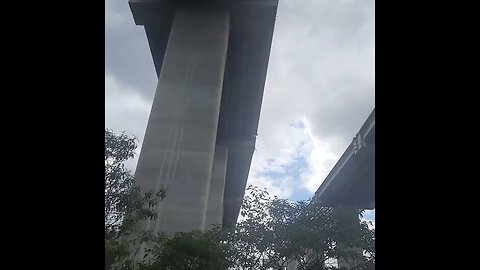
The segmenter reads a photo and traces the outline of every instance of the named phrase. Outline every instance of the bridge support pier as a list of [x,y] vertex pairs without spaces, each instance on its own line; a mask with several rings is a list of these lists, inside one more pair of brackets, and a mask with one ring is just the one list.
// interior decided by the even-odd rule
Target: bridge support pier
[[[165,199],[156,207],[157,219],[145,222],[143,229],[159,232],[164,232],[171,235],[177,232],[206,229],[207,211],[210,197],[212,202],[224,201],[209,194],[212,188],[221,189],[214,161],[217,129],[230,27],[229,12],[225,9],[182,8],[176,11],[173,21],[145,136],[135,175],[136,183],[146,190],[166,190]],[[214,187],[211,187],[212,167],[214,171]],[[218,155],[224,154],[219,148]]]

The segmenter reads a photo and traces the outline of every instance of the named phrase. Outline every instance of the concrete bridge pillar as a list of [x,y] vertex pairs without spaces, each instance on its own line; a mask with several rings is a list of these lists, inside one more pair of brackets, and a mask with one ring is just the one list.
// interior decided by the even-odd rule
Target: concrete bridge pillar
[[[135,175],[137,184],[146,190],[166,189],[166,198],[156,206],[157,219],[145,222],[144,229],[171,234],[177,232],[206,229],[208,200],[221,200],[213,195],[210,189],[222,189],[221,172],[217,173],[217,167],[213,167],[217,129],[230,27],[229,11],[225,9],[212,9],[190,8],[188,9],[178,9],[175,14],[151,111]],[[214,186],[211,187],[212,167],[214,171]],[[218,209],[212,209],[212,217],[218,215]],[[226,150],[219,150],[218,155],[224,155]],[[219,162],[219,172],[224,167]]]

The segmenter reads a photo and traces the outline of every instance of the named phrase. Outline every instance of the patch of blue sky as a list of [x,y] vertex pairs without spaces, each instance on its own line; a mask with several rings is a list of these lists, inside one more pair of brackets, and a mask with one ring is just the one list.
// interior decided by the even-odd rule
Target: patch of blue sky
[[361,219],[365,220],[368,220],[375,221],[375,209],[371,210],[365,210],[364,214],[363,212],[363,218]]
[[[292,187],[293,193],[287,198],[292,201],[307,200],[313,195],[302,187],[300,182],[302,172],[306,169],[308,165],[304,156],[298,156],[291,163],[282,166],[283,170],[281,172],[275,171],[266,171],[259,173],[259,175],[270,179],[275,183],[275,179],[281,179],[288,178],[292,179]],[[270,159],[266,161],[271,164],[276,160]]]

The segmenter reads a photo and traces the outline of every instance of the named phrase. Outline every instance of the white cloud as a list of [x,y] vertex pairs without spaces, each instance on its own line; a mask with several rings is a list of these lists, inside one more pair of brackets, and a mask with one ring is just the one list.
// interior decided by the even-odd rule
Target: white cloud
[[375,229],[375,221],[371,221],[371,223],[368,223],[368,227],[371,229]]
[[[373,0],[339,0],[333,1],[303,0],[301,6],[295,1],[280,1],[264,94],[256,147],[249,176],[249,183],[269,188],[271,192],[280,197],[289,197],[298,189],[303,189],[311,193],[315,191],[348,145],[375,105],[375,44],[374,31],[375,21]],[[106,77],[106,126],[117,131],[124,131],[143,139],[157,79],[154,71],[147,40],[142,27],[135,25],[127,2],[106,0],[106,68],[109,73]],[[293,177],[286,170],[300,158],[305,160],[302,173]],[[289,124],[304,122],[305,128],[294,128]]]
[[260,188],[266,188],[271,196],[277,196],[280,198],[287,198],[292,195],[293,191],[294,180],[290,177],[284,177],[272,178],[265,176],[254,176],[249,179],[249,184],[256,186]]
[[[280,1],[274,35],[260,119],[256,150],[252,163],[249,182],[256,181],[255,177],[263,172],[278,171],[292,163],[294,158],[300,154],[306,161],[303,173],[297,179],[292,179],[290,187],[281,187],[285,190],[291,190],[300,186],[311,194],[317,190],[321,183],[344,151],[375,105],[374,68],[375,57],[374,36],[374,1],[328,1],[306,0],[301,6],[292,1]],[[273,178],[268,178],[262,183],[266,186],[278,186],[282,184]],[[303,121],[305,130],[293,130],[288,124]],[[267,163],[270,158],[275,160],[272,164]],[[297,148],[303,143],[302,149]],[[292,194],[290,191],[282,194]]]
[[151,107],[151,103],[143,99],[138,92],[133,89],[129,88],[124,85],[118,83],[116,79],[111,75],[105,74],[105,104],[107,109],[110,114],[117,114],[124,111],[132,112],[136,112],[149,113]]
[[[330,149],[328,143],[322,142],[312,134],[310,124],[305,119],[295,122],[299,124],[295,126],[291,124],[285,126],[281,137],[268,138],[268,144],[276,146],[271,148],[261,148],[255,153],[248,183],[262,188],[266,187],[273,195],[284,198],[290,197],[293,193],[294,189],[304,189],[311,195],[315,192],[337,160],[337,156]],[[299,161],[302,166],[300,173],[296,171],[287,171],[294,166],[298,166]],[[258,144],[263,146],[263,140]]]
[[283,198],[287,198],[292,194],[296,179],[286,173],[286,169],[291,166],[297,159],[302,157],[299,147],[303,140],[303,132],[301,129],[292,127],[291,125],[287,124],[282,133],[268,138],[268,141],[263,142],[262,137],[257,144],[257,150],[254,154],[252,161],[252,167],[249,175],[248,184],[254,185],[262,188],[266,188],[273,195]]
[[305,135],[309,144],[310,144],[309,149],[310,151],[307,156],[307,169],[302,175],[300,181],[304,188],[313,194],[318,188],[333,167],[338,158],[338,155],[332,152],[328,143],[322,141],[313,135],[312,131],[309,124],[305,124]]
[[[113,28],[116,28],[121,26],[127,23],[127,18],[122,12],[118,10],[117,6],[114,4],[117,2],[110,0],[106,0],[105,3],[105,24],[106,30],[113,30]],[[128,4],[126,2],[126,0],[124,4]]]
[[[119,83],[114,76],[106,73],[105,76],[105,127],[111,129],[117,133],[125,132],[128,136],[136,136],[139,140],[140,144],[136,152],[139,153],[141,148],[141,144],[145,132],[149,114],[151,109],[152,101],[144,100],[136,90]],[[128,162],[126,164],[129,169],[133,171],[136,166],[137,160],[137,156],[135,159]]]

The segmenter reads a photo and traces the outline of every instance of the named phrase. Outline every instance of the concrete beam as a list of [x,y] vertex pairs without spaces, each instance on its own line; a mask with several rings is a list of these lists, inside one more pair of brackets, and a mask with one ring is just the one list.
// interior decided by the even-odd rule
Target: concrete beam
[[206,216],[215,146],[223,81],[229,36],[229,12],[223,9],[199,9],[191,8],[177,10],[173,21],[156,92],[135,176],[136,181],[143,189],[166,190],[166,197],[157,207],[157,219],[145,223],[145,229],[170,234],[183,231],[201,230],[205,228]]
[[375,209],[375,113],[374,109],[351,143],[322,183],[314,195],[314,200],[325,206],[347,206],[362,209]]

